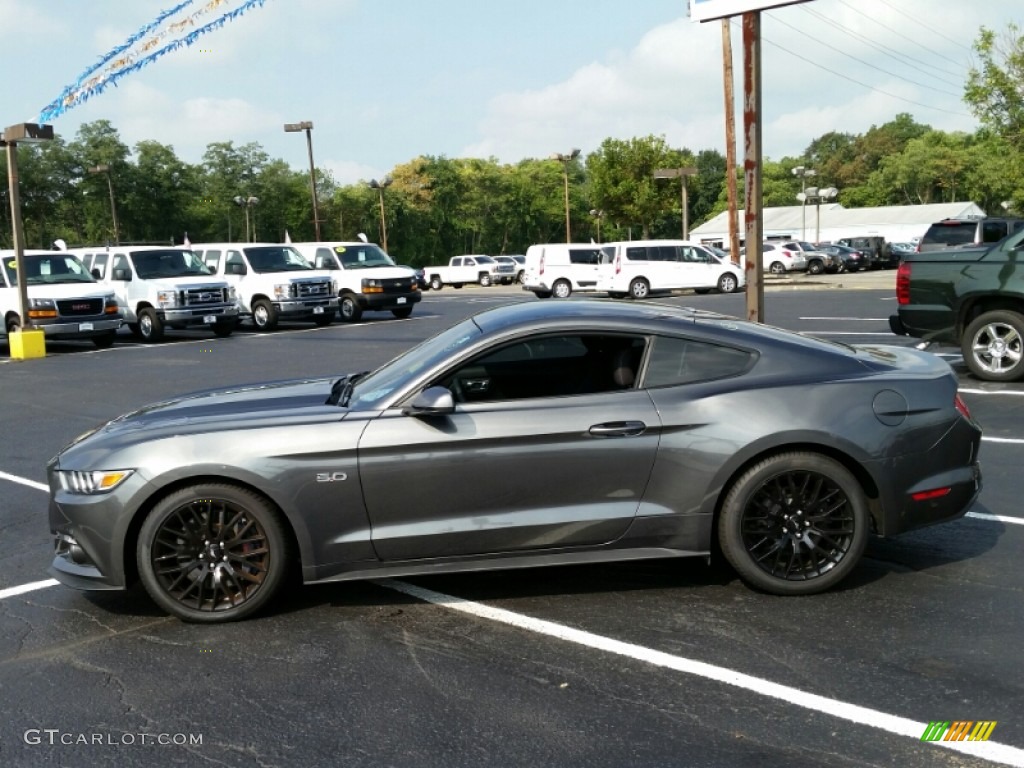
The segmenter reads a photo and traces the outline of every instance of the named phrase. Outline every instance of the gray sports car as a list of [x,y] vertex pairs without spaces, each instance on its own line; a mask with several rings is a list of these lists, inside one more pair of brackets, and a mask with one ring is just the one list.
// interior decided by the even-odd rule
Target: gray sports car
[[930,354],[903,347],[844,346],[714,314],[652,303],[526,302],[487,311],[455,325],[372,372],[200,393],[143,408],[105,424],[63,449],[49,464],[50,521],[57,545],[52,571],[65,585],[86,589],[123,589],[138,577],[161,608],[187,621],[213,622],[244,618],[268,603],[296,567],[307,582],[678,556],[710,556],[716,536],[723,555],[747,583],[770,594],[803,595],[831,588],[855,568],[870,533],[885,536],[962,516],[981,489],[978,456],[981,432],[957,394],[957,381],[948,364]]

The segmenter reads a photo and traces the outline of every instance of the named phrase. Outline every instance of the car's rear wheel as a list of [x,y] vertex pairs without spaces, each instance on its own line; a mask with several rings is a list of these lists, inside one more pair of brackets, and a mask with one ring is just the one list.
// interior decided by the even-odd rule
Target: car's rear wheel
[[647,280],[643,278],[636,278],[630,283],[629,290],[630,296],[634,299],[642,299],[647,297],[650,292],[650,286]]
[[412,307],[403,307],[390,310],[392,311],[393,316],[399,319],[406,319],[410,317],[413,311]]
[[533,291],[535,296],[540,299],[547,299],[551,297],[552,293],[548,291]]
[[518,284],[523,284],[525,279],[525,270],[519,270],[516,276],[515,282]]
[[140,579],[150,596],[164,610],[185,621],[201,623],[219,623],[243,618],[266,606],[283,584],[292,559],[290,543],[279,514],[264,498],[249,490],[226,484],[210,483],[183,488],[161,499],[147,516],[140,530],[136,551]]
[[552,294],[555,298],[564,299],[569,297],[572,292],[571,284],[566,279],[559,279],[552,285]]
[[347,293],[340,298],[339,307],[339,315],[344,322],[353,323],[358,321],[362,315],[362,310],[353,296]]
[[744,581],[758,589],[777,595],[803,595],[817,593],[833,587],[850,573],[862,556],[869,534],[869,516],[866,497],[856,478],[840,463],[823,455],[807,452],[791,452],[772,456],[751,467],[732,485],[724,502],[718,524],[719,541],[723,554]]
[[274,330],[277,326],[279,321],[278,314],[273,305],[268,299],[259,299],[253,304],[252,311],[253,322],[257,330],[262,332]]
[[438,291],[443,288],[443,283],[439,277],[435,276],[430,279],[430,289]]
[[718,281],[717,287],[720,293],[731,293],[738,290],[738,280],[735,275],[729,273],[721,275]]
[[772,262],[770,266],[769,271],[773,274],[783,274],[785,271],[785,266],[780,262]]
[[969,324],[963,336],[961,344],[964,360],[971,372],[979,378],[991,381],[1012,381],[1024,378],[1024,315],[1007,310],[985,312]]
[[138,334],[142,341],[147,342],[154,342],[160,340],[164,335],[164,324],[155,309],[146,307],[138,313]]

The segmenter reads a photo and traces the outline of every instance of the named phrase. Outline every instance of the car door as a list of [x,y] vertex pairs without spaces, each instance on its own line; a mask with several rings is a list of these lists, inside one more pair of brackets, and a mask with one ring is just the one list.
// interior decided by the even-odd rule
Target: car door
[[660,437],[660,419],[648,394],[633,384],[646,343],[641,337],[564,334],[532,337],[477,356],[434,380],[452,390],[457,403],[453,413],[433,416],[405,415],[395,407],[368,425],[359,445],[360,475],[378,557],[386,561],[603,545],[620,537],[633,521],[653,466]]

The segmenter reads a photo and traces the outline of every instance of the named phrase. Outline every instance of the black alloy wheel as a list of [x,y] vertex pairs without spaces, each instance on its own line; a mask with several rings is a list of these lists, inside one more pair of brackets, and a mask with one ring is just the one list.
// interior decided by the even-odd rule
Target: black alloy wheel
[[141,579],[148,593],[161,608],[185,621],[204,623],[215,623],[240,619],[258,610],[273,598],[282,585],[291,559],[287,538],[277,512],[260,496],[246,489],[224,484],[203,484],[174,492],[157,504],[147,517],[140,531],[137,548],[137,563]]
[[866,497],[855,477],[839,462],[820,454],[799,452],[780,454],[762,461],[745,472],[731,488],[723,505],[719,523],[719,540],[724,555],[743,580],[763,591],[780,595],[806,595],[827,590],[847,576],[862,556],[867,541],[869,522]]

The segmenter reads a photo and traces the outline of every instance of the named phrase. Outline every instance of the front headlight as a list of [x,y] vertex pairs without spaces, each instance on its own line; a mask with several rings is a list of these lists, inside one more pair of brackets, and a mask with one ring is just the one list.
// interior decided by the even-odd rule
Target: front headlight
[[29,309],[56,309],[55,299],[49,299],[29,298]]
[[169,308],[176,307],[178,304],[177,292],[172,290],[165,290],[161,291],[158,291],[156,296],[158,305],[162,308]]
[[93,495],[106,493],[111,491],[133,474],[134,470],[130,469],[106,470],[83,471],[60,470],[56,472],[61,488],[69,493],[85,495]]
[[381,280],[365,278],[362,281],[362,293],[383,293],[383,284]]
[[229,302],[233,302],[237,301],[237,292],[235,286],[230,286],[227,290],[227,298]]
[[274,284],[274,298],[277,300],[284,300],[294,296],[295,286],[289,282],[284,284]]

